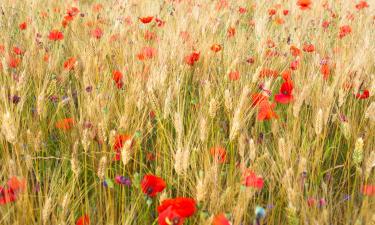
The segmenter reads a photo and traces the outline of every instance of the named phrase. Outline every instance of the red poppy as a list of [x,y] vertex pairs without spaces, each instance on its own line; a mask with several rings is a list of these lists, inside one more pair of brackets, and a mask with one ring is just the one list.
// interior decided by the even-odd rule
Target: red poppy
[[262,177],[258,176],[251,170],[246,170],[244,174],[244,185],[248,187],[253,187],[260,190],[262,189],[264,185],[264,181]]
[[144,60],[151,59],[157,54],[157,52],[155,48],[151,47],[143,47],[140,52],[141,53],[137,54],[137,58],[142,61]]
[[322,74],[324,79],[327,80],[329,78],[330,72],[330,68],[328,64],[323,64],[322,66],[321,64],[321,68],[320,70]]
[[156,38],[156,34],[157,33],[153,32],[146,30],[145,34],[144,35],[145,40],[154,40]]
[[289,10],[283,10],[283,15],[286,16],[289,14]]
[[325,21],[322,22],[322,26],[325,30],[326,29],[329,27],[330,23],[330,22],[325,20]]
[[16,201],[20,192],[25,190],[26,188],[26,181],[25,179],[21,179],[21,180],[14,176],[10,178],[7,183],[7,188],[3,187],[0,186],[0,205],[3,205],[12,202]]
[[150,17],[142,17],[138,19],[143,23],[146,24],[150,23],[153,19],[155,17],[152,16],[148,16]]
[[272,77],[276,78],[279,74],[278,71],[266,68],[265,68],[261,70],[259,75],[261,79],[262,78],[267,77]]
[[237,30],[233,27],[229,27],[227,31],[228,38],[229,37],[233,37],[235,35],[236,31]]
[[[164,200],[158,207],[157,210],[159,214],[158,219],[159,225],[168,225],[167,221],[173,221],[175,216],[177,220],[178,219],[182,219],[182,220],[193,215],[196,211],[196,204],[195,200],[191,198],[177,197],[178,198]],[[183,220],[182,223],[178,222],[179,223],[171,223],[174,224],[183,224]]]
[[221,51],[222,48],[221,45],[217,44],[213,44],[211,47],[211,49],[213,52],[217,52]]
[[115,161],[119,161],[121,158],[121,150],[126,142],[130,140],[131,142],[131,147],[133,144],[132,137],[129,135],[120,134],[116,136],[115,139],[113,146],[113,148],[116,152],[116,154],[114,158]]
[[17,55],[22,55],[24,52],[21,48],[17,47],[13,47],[13,52]]
[[21,60],[20,58],[16,58],[10,57],[8,63],[9,67],[13,68],[17,68],[21,61]]
[[71,57],[69,58],[64,62],[63,66],[65,70],[69,71],[74,69],[76,63],[76,59],[75,57]]
[[301,50],[298,48],[292,45],[290,48],[290,51],[293,56],[296,57],[300,55],[301,55]]
[[58,129],[65,131],[69,130],[74,126],[74,122],[73,118],[67,118],[60,120],[56,122],[55,127]]
[[275,95],[275,101],[282,104],[287,104],[293,101],[293,97],[292,92],[293,88],[293,84],[291,80],[286,80],[288,81],[284,81],[280,88],[280,93]]
[[256,94],[252,94],[251,99],[252,97],[252,107],[255,107],[256,106],[261,102],[265,100],[268,100],[268,96],[266,96],[260,93],[254,93]]
[[157,193],[161,192],[165,189],[166,185],[165,181],[161,178],[150,174],[144,176],[141,182],[141,186],[143,193],[144,193],[150,197],[154,197],[158,194]]
[[310,4],[311,6],[312,2],[311,0],[298,0],[297,3],[297,4],[300,8],[302,10],[310,9]]
[[116,70],[112,72],[112,78],[115,82],[117,87],[120,89],[123,87],[123,80],[122,82],[123,75],[120,71]]
[[64,36],[63,33],[57,30],[52,30],[51,32],[50,30],[49,37],[48,35],[49,40],[57,41],[59,40],[63,40]]
[[158,18],[155,18],[155,22],[156,22],[158,27],[163,27],[165,25],[165,21],[162,20]]
[[303,47],[303,51],[308,52],[314,52],[315,50],[315,48],[313,44],[304,44]]
[[291,62],[290,65],[290,69],[293,70],[297,70],[299,66],[299,60],[295,60]]
[[284,70],[281,74],[282,77],[284,81],[288,81],[291,80],[291,71],[289,70]]
[[375,194],[375,185],[363,185],[363,187],[361,189],[362,194],[368,196],[374,196]]
[[77,222],[76,220],[76,225],[89,225],[90,223],[90,219],[88,215],[86,214],[78,218]]
[[277,9],[269,9],[268,11],[268,15],[271,16],[275,15],[277,11],[275,10]]
[[212,225],[231,225],[231,224],[227,218],[226,218],[225,214],[221,213],[221,214],[216,215],[213,220]]
[[370,92],[369,94],[369,90],[365,89],[367,90],[362,90],[357,93],[355,97],[358,99],[365,99],[369,98]]
[[185,218],[180,215],[175,211],[174,211],[172,207],[170,207],[166,209],[160,212],[159,211],[158,220],[159,225],[183,225]]
[[255,58],[253,57],[249,57],[246,61],[247,63],[252,64],[255,62]]
[[351,27],[348,25],[343,25],[345,26],[341,26],[340,29],[339,34],[339,38],[342,38],[351,33],[352,31]]
[[19,28],[20,30],[24,30],[27,29],[27,22],[22,22],[24,23],[19,24]]
[[278,117],[278,115],[272,110],[275,108],[275,104],[273,102],[272,104],[267,100],[263,101],[262,100],[259,104],[259,109],[257,117],[258,121],[269,120],[273,118],[277,119]]
[[74,7],[72,7],[68,9],[66,13],[68,14],[66,15],[73,16],[73,17],[77,15],[78,15],[79,11],[80,12],[78,8]]
[[99,39],[102,37],[103,33],[102,29],[101,28],[97,28],[93,30],[92,30],[91,34],[94,38]]
[[240,14],[245,14],[247,11],[247,9],[243,7],[239,7],[239,10],[238,10]]
[[226,159],[226,151],[224,147],[218,146],[216,147],[212,147],[210,150],[211,155],[213,156],[215,160],[216,160],[220,163],[225,163]]
[[229,78],[232,82],[233,81],[239,80],[240,76],[240,75],[239,71],[231,71],[229,74]]
[[185,57],[185,61],[188,65],[193,66],[195,63],[196,62],[199,60],[200,56],[200,52],[195,51],[189,55]]
[[356,9],[360,10],[366,8],[370,7],[369,6],[367,2],[365,1],[361,1],[355,6],[356,8]]

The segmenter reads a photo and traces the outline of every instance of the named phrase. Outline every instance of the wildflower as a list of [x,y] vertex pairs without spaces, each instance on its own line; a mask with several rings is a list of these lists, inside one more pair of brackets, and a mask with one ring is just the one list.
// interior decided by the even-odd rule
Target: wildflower
[[24,23],[19,24],[19,29],[22,30],[26,30],[27,28],[27,22],[22,22]]
[[330,72],[330,68],[328,64],[325,64],[321,65],[320,73],[321,72],[322,74],[324,79],[327,80],[329,78]]
[[20,48],[16,46],[17,47],[13,47],[13,51],[16,55],[20,55],[24,54],[24,51]]
[[291,80],[288,80],[283,83],[280,88],[280,93],[275,95],[275,101],[282,104],[287,104],[293,101],[293,97],[292,92],[293,88],[293,84]]
[[152,59],[156,54],[157,53],[155,48],[151,47],[144,47],[140,50],[142,51],[137,55],[138,59],[142,61],[148,59]]
[[150,16],[146,17],[142,17],[138,19],[144,24],[147,24],[151,22],[152,21],[154,17],[153,16]]
[[21,61],[21,60],[20,58],[16,58],[10,57],[8,63],[9,67],[13,68],[17,68],[19,65]]
[[218,146],[216,147],[212,147],[210,150],[211,155],[213,156],[215,160],[216,160],[220,163],[225,163],[226,159],[226,151],[224,147]]
[[244,173],[244,180],[243,184],[247,187],[253,187],[260,190],[262,189],[264,185],[264,181],[262,177],[258,176],[251,170],[246,170]]
[[252,97],[252,107],[256,106],[261,102],[265,100],[268,100],[268,96],[266,96],[260,93],[254,93],[256,94],[252,94],[251,99]]
[[301,50],[298,48],[292,45],[290,48],[290,51],[293,56],[296,57],[300,55],[301,55]]
[[[126,142],[128,141],[132,141],[132,140],[131,136],[123,134],[120,134],[116,136],[115,139],[113,146],[113,148],[116,152],[115,158],[114,159],[115,161],[119,161],[121,158],[121,150]],[[133,142],[130,144],[133,145]]]
[[302,10],[310,9],[310,4],[311,6],[312,2],[311,0],[298,0],[297,3],[297,4],[300,8]]
[[116,175],[115,180],[116,183],[121,185],[130,186],[131,184],[131,180],[128,178],[124,176]]
[[123,87],[123,83],[122,78],[123,80],[123,75],[120,71],[116,70],[112,72],[112,78],[115,82],[117,87],[120,89]]
[[340,39],[351,33],[352,31],[351,27],[349,25],[345,25],[340,27],[339,36]]
[[273,103],[271,104],[268,100],[266,101],[261,101],[259,105],[259,109],[257,117],[258,121],[269,120],[273,118],[277,119],[278,117],[278,116],[273,110],[275,106],[275,104]]
[[239,7],[239,10],[238,10],[240,14],[245,14],[247,11],[247,9],[243,7]]
[[285,9],[284,11],[283,9],[283,15],[286,16],[289,14],[289,10]]
[[227,31],[228,38],[229,37],[234,37],[235,33],[236,33],[236,29],[233,27],[229,27]]
[[362,194],[368,196],[374,196],[375,194],[375,185],[363,185],[363,187],[361,189]]
[[50,31],[49,37],[48,35],[49,40],[56,41],[63,40],[64,36],[63,33],[57,30],[54,30]]
[[7,188],[3,187],[0,186],[0,205],[4,205],[8,203],[16,201],[19,193],[25,190],[26,186],[26,181],[25,179],[21,179],[21,180],[14,176],[10,178],[7,183]]
[[315,51],[315,48],[313,44],[304,44],[303,47],[303,51],[307,52],[311,52],[310,53]]
[[171,199],[167,199],[163,201],[162,201],[161,205],[158,206],[157,210],[159,215],[158,216],[158,221],[159,225],[181,225],[183,224],[185,219],[193,215],[196,211],[196,204],[194,199],[190,198],[179,197],[177,198]]
[[355,5],[355,8],[358,10],[365,9],[363,8],[368,8],[369,6],[367,2],[365,1],[360,1],[359,3]]
[[157,193],[161,192],[165,189],[166,185],[165,181],[161,178],[153,175],[151,174],[149,174],[144,176],[141,182],[141,186],[143,193],[144,193],[150,197],[155,197]]
[[221,51],[222,48],[221,45],[218,44],[214,44],[211,46],[211,50],[216,53],[217,52]]
[[226,218],[225,214],[221,213],[221,214],[216,215],[213,220],[212,225],[231,225],[231,224],[227,218]]
[[239,79],[240,78],[240,74],[239,71],[231,71],[229,74],[229,78],[231,81],[235,81]]
[[94,38],[99,39],[102,37],[103,33],[102,29],[101,28],[97,28],[93,30],[92,30],[91,34]]
[[199,60],[200,56],[200,52],[195,51],[189,55],[185,57],[185,61],[188,65],[193,66],[195,63],[196,62]]
[[76,63],[76,59],[75,57],[71,57],[69,58],[64,62],[63,66],[65,70],[69,71],[74,69]]
[[76,220],[76,225],[89,225],[90,223],[90,219],[88,215],[86,214],[78,218],[77,222]]
[[55,127],[58,129],[65,131],[69,130],[73,127],[74,123],[74,122],[73,118],[66,118],[61,120],[60,120],[56,122]]
[[322,26],[325,30],[326,29],[329,27],[330,23],[329,21],[325,20],[322,22]]

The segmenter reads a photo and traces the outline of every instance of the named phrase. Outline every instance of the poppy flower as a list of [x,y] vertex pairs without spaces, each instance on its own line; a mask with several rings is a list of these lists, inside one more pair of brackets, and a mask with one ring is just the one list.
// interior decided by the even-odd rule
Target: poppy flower
[[216,53],[217,52],[221,51],[222,48],[221,45],[218,44],[214,44],[211,46],[211,50]]
[[257,119],[260,121],[273,119],[272,118],[278,119],[278,115],[272,110],[275,108],[275,104],[273,102],[272,104],[267,100],[263,101],[261,101],[258,106],[259,106],[259,110],[258,112]]
[[321,65],[320,73],[321,72],[322,74],[324,79],[327,80],[329,78],[330,72],[330,68],[328,64],[325,64]]
[[102,37],[103,33],[102,29],[101,28],[97,28],[93,30],[92,29],[91,34],[94,38],[99,39]]
[[240,75],[239,71],[231,71],[229,74],[229,78],[232,82],[233,81],[239,80],[240,76]]
[[290,48],[290,53],[291,51],[292,56],[296,57],[301,55],[301,50],[298,48],[292,45]]
[[258,176],[251,170],[246,170],[244,174],[244,185],[248,187],[253,187],[260,190],[262,189],[264,185],[264,181],[262,177]]
[[249,57],[246,61],[247,63],[252,64],[255,62],[255,58],[253,57]]
[[16,58],[10,57],[8,63],[9,67],[13,68],[17,68],[21,61],[21,60],[20,58]]
[[76,59],[75,57],[71,57],[69,58],[64,62],[63,66],[65,70],[69,71],[74,69],[76,63]]
[[326,20],[322,22],[322,26],[325,30],[326,29],[329,27],[330,23],[330,22]]
[[200,56],[200,52],[195,51],[189,55],[185,57],[185,61],[188,65],[193,66],[195,63],[196,62],[199,60]]
[[240,14],[245,14],[247,11],[247,9],[243,7],[239,7],[239,10],[238,10]]
[[60,120],[56,122],[55,127],[58,129],[65,131],[69,130],[74,126],[74,122],[73,118],[67,118]]
[[291,62],[290,65],[290,69],[293,70],[297,70],[299,66],[299,60],[295,60]]
[[185,219],[186,218],[192,216],[196,211],[196,204],[195,200],[191,198],[177,197],[178,198],[171,199],[167,199],[163,201],[162,201],[161,205],[158,206],[157,210],[159,215],[158,216],[158,221],[159,225],[182,225]]
[[278,71],[266,68],[265,68],[261,70],[259,76],[261,78],[268,77],[272,77],[276,78],[279,74]]
[[115,180],[116,183],[121,185],[130,186],[131,184],[131,180],[128,178],[124,176],[118,175],[116,175]]
[[122,149],[124,144],[128,141],[132,141],[131,146],[133,145],[132,137],[129,135],[120,134],[116,136],[115,139],[113,146],[113,148],[116,152],[115,158],[114,159],[115,161],[119,161],[121,158],[121,149]]
[[361,189],[362,194],[368,196],[374,196],[375,194],[375,185],[363,185],[363,187]]
[[237,30],[233,27],[229,27],[227,31],[228,38],[229,37],[233,37],[235,35],[236,31]]
[[269,9],[268,11],[268,15],[271,16],[275,15],[277,11],[275,10],[277,9]]
[[12,202],[16,201],[18,197],[18,194],[26,189],[26,180],[24,179],[18,179],[18,178],[14,176],[10,178],[7,183],[7,188],[3,187],[0,186],[0,205],[3,205]]
[[302,10],[310,9],[310,4],[311,6],[312,2],[311,0],[298,0],[297,3],[297,4],[300,8]]
[[90,219],[88,215],[86,214],[78,218],[77,222],[76,220],[76,225],[89,225],[90,223]]
[[122,82],[123,75],[120,71],[116,70],[112,72],[112,78],[115,82],[117,87],[120,89],[123,87],[123,80]]
[[339,36],[340,39],[351,33],[352,31],[351,27],[349,25],[345,25],[340,27]]
[[150,174],[144,176],[141,182],[141,186],[143,193],[144,193],[150,197],[154,197],[158,194],[157,193],[161,192],[165,189],[166,185],[165,181],[161,178]]
[[77,14],[81,11],[76,7],[72,7],[68,9],[67,10],[66,14],[73,17],[77,15],[79,15]]
[[17,47],[13,47],[13,52],[17,55],[22,55],[24,52],[21,48]]
[[280,93],[275,95],[275,101],[282,104],[287,104],[293,101],[293,97],[292,92],[293,88],[293,84],[291,80],[287,80],[289,81],[284,81],[280,88]]
[[26,30],[27,28],[27,22],[22,22],[24,23],[19,24],[19,29],[22,30]]
[[212,225],[231,225],[231,224],[227,218],[226,218],[225,214],[221,213],[221,214],[216,215],[213,220]]
[[146,30],[145,34],[144,35],[145,40],[154,40],[156,38],[156,34],[157,33],[153,32]]
[[251,97],[252,101],[252,107],[255,107],[256,106],[261,102],[265,100],[268,100],[268,96],[266,96],[260,93],[255,93],[254,95],[253,93]]
[[63,33],[57,30],[52,30],[51,32],[50,30],[49,37],[48,35],[49,40],[56,41],[63,40],[64,36]]
[[286,16],[289,14],[289,10],[283,10],[283,15]]
[[225,163],[226,159],[226,151],[224,147],[218,146],[216,147],[212,147],[210,150],[211,155],[213,156],[215,160],[216,160],[220,163]]
[[157,54],[157,52],[155,48],[151,47],[143,47],[140,52],[137,56],[138,59],[142,61],[144,60],[151,59]]
[[144,24],[147,24],[151,22],[152,21],[154,17],[153,16],[150,16],[146,17],[142,17],[138,19]]
[[284,70],[281,74],[282,77],[284,81],[288,81],[291,80],[291,71],[289,70]]
[[307,52],[311,52],[310,53],[315,51],[315,48],[313,44],[304,44],[303,47],[303,51]]
[[359,3],[355,5],[356,9],[360,10],[366,8],[370,7],[369,6],[367,2],[365,1],[360,1]]
[[358,92],[355,96],[357,99],[365,99],[369,98],[370,92],[369,94],[369,90],[365,89],[367,90],[362,90]]
[[165,21],[162,20],[158,18],[155,18],[155,21],[158,27],[163,27],[165,25]]

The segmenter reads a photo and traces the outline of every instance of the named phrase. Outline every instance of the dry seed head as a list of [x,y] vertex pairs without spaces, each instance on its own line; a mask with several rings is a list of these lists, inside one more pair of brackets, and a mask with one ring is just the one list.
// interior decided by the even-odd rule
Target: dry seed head
[[164,103],[163,117],[166,118],[168,117],[171,112],[171,108],[172,96],[172,90],[170,86],[167,91],[167,92]]
[[250,139],[249,142],[249,158],[253,163],[256,157],[256,147],[253,139]]
[[10,159],[8,163],[8,176],[10,177],[17,176],[17,169],[16,162],[12,159]]
[[102,156],[100,160],[98,169],[98,173],[97,173],[100,180],[104,180],[105,178],[107,163],[107,158],[106,156]]
[[375,102],[372,102],[366,110],[365,114],[365,118],[367,118],[371,121],[375,123]]
[[351,135],[350,126],[351,125],[347,122],[342,122],[341,125],[341,129],[344,136],[348,141]]
[[17,128],[14,119],[9,111],[7,111],[7,112],[3,114],[2,121],[1,130],[6,140],[10,143],[15,144],[17,140]]
[[175,170],[178,175],[181,175],[183,171],[182,163],[183,161],[183,152],[181,148],[178,148],[175,154],[175,158],[173,159],[175,159],[174,166]]
[[185,148],[183,152],[182,159],[182,169],[183,171],[187,171],[187,170],[189,166],[190,153],[189,148]]
[[205,179],[199,178],[196,185],[196,198],[197,202],[200,202],[204,200],[206,195],[206,190],[207,192],[206,186],[204,182],[204,180]]
[[199,121],[199,128],[200,140],[201,142],[205,142],[207,138],[207,120],[202,116]]
[[323,110],[321,109],[320,108],[316,116],[315,125],[315,132],[318,137],[321,133],[323,128]]
[[358,166],[362,161],[363,159],[363,140],[362,138],[358,138],[356,141],[355,146],[353,153],[352,160],[353,158],[353,163]]
[[230,112],[232,109],[232,101],[231,94],[229,89],[226,89],[224,93],[224,104],[227,111]]
[[132,140],[127,140],[124,144],[121,150],[121,161],[123,162],[124,166],[126,166],[130,160],[131,158],[131,152],[130,147],[131,149]]
[[51,197],[48,197],[43,207],[42,214],[42,220],[44,224],[50,224],[48,223],[50,214],[52,210],[52,201]]
[[214,119],[215,118],[218,106],[217,101],[216,102],[215,98],[212,98],[209,103],[209,115],[211,119]]
[[28,154],[25,155],[25,160],[26,166],[29,172],[30,171],[33,169],[33,165],[31,156]]
[[288,147],[286,146],[285,139],[283,138],[279,138],[278,143],[278,148],[279,154],[282,159],[285,162],[283,163],[287,163],[290,159],[290,153]]

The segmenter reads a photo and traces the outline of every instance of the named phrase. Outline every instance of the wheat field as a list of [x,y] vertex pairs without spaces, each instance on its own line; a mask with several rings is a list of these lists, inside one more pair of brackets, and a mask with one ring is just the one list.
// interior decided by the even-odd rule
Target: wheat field
[[372,225],[375,220],[375,1],[345,0],[65,0],[0,0],[0,224],[8,225],[122,224],[131,225],[190,225],[331,224]]

